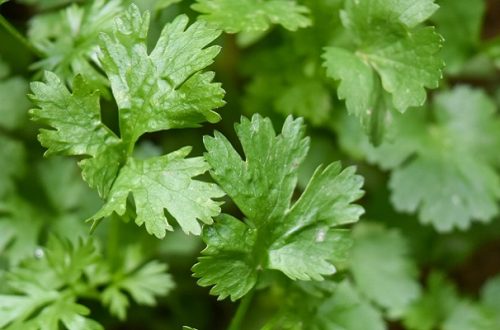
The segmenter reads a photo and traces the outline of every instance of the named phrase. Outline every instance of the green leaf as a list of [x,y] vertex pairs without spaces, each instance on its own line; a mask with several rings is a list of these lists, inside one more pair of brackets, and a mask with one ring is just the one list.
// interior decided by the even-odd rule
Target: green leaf
[[125,320],[126,314],[126,310],[129,305],[129,298],[126,294],[130,295],[135,302],[142,305],[147,305],[151,306],[155,305],[155,297],[166,295],[174,286],[173,280],[167,272],[167,266],[156,261],[152,261],[142,265],[135,262],[129,262],[134,259],[133,252],[133,247],[127,249],[124,255],[121,267],[118,270],[113,276],[111,283],[103,290],[102,297],[103,304],[109,306],[111,313],[120,319]]
[[418,209],[420,218],[423,223],[431,223],[439,231],[448,231],[455,227],[466,229],[473,220],[488,221],[498,213],[497,201],[500,196],[500,179],[493,166],[496,162],[497,156],[500,122],[494,118],[495,106],[483,92],[465,87],[459,87],[454,90],[438,95],[435,100],[436,124],[429,127],[415,144],[419,148],[409,154],[418,156],[394,171],[390,181],[390,186],[393,192],[392,200],[397,209],[412,212]]
[[184,232],[199,235],[201,231],[201,227],[197,220],[207,224],[212,223],[212,218],[220,213],[220,203],[211,199],[221,197],[225,194],[214,184],[191,179],[208,170],[208,166],[202,158],[185,158],[190,151],[191,147],[187,147],[163,156],[151,158],[144,160],[130,158],[126,165],[121,169],[120,174],[114,183],[109,195],[109,199],[99,211],[88,220],[97,221],[115,212],[123,216],[127,208],[127,199],[130,193],[134,199],[137,216],[135,221],[139,226],[145,224],[147,232],[159,238],[163,238],[167,230],[173,230],[165,215],[165,209],[178,222]]
[[106,126],[102,123],[99,102],[99,95],[95,88],[81,76],[76,76],[73,82],[73,92],[71,93],[60,79],[54,73],[46,72],[45,77],[46,82],[32,82],[31,87],[33,94],[29,96],[39,108],[30,110],[33,119],[51,125],[55,130],[41,129],[38,137],[42,145],[47,148],[46,155],[56,154],[89,156],[79,163],[83,171],[82,176],[92,188],[96,188],[101,196],[106,197],[123,161],[124,151],[119,138]]
[[442,330],[493,330],[498,328],[498,323],[496,326],[491,319],[489,319],[487,312],[482,307],[465,300],[457,305],[442,326]]
[[358,290],[375,303],[385,309],[391,318],[400,317],[411,303],[419,297],[420,291],[417,268],[408,253],[407,243],[402,235],[397,230],[387,230],[380,226],[371,225],[359,225],[354,232],[354,244],[350,254],[349,264]]
[[396,116],[393,128],[388,132],[386,141],[376,148],[370,145],[367,140],[354,135],[356,128],[352,126],[340,128],[345,140],[342,144],[351,143],[346,148],[352,148],[357,145],[368,160],[392,171],[389,185],[392,191],[391,201],[397,210],[408,212],[418,212],[420,221],[425,224],[432,224],[438,231],[449,231],[454,228],[467,229],[473,221],[489,222],[498,212],[498,200],[500,196],[500,179],[494,168],[499,162],[498,156],[500,123],[495,116],[495,105],[482,91],[463,86],[459,86],[450,91],[436,94],[431,109],[424,109],[419,113]]
[[380,312],[356,290],[355,286],[347,280],[338,283],[328,282],[315,282],[325,284],[312,290],[305,287],[304,283],[297,282],[283,290],[282,295],[274,298],[279,299],[279,310],[273,317],[261,330],[269,330],[277,329],[316,330],[330,329],[335,330],[383,330],[387,328]]
[[10,130],[17,129],[24,124],[26,117],[27,111],[30,105],[26,95],[28,91],[28,84],[26,80],[20,76],[8,77],[7,78],[9,70],[7,65],[0,59],[0,100],[3,100],[0,104],[0,128],[4,128]]
[[216,46],[205,47],[221,33],[201,22],[196,22],[187,28],[188,20],[187,16],[181,15],[164,27],[154,49],[149,54],[146,42],[149,23],[149,12],[141,14],[136,5],[131,5],[124,15],[117,19],[113,35],[101,34],[100,43],[102,51],[101,61],[111,83],[111,87],[120,112],[120,127],[121,137],[129,150],[142,134],[175,128],[195,127],[203,121],[216,122],[220,120],[220,116],[212,110],[225,104],[222,99],[224,92],[218,83],[212,83],[213,72],[200,72],[213,62],[213,58],[218,54],[220,47]]
[[[113,0],[109,1],[95,0],[81,6],[74,4],[59,11],[36,15],[30,22],[28,33],[29,39],[45,57],[33,64],[31,68],[53,71],[66,81],[71,81],[76,74],[83,74],[88,81],[105,96],[109,96],[109,83],[99,69],[101,65],[97,59],[98,47],[95,42],[100,32],[108,32],[112,30],[114,18],[118,16],[125,8],[122,0]],[[43,1],[45,6],[47,1]]]
[[76,303],[77,294],[78,290],[87,289],[82,278],[84,268],[95,262],[97,254],[91,241],[74,246],[51,237],[44,255],[37,258],[28,259],[20,266],[11,270],[7,277],[7,283],[13,294],[0,295],[0,327],[10,329],[57,329],[60,321],[70,330],[84,329],[103,329],[98,323],[85,317],[89,314],[88,308]]
[[404,113],[409,107],[420,106],[426,101],[426,88],[436,88],[441,77],[442,62],[437,54],[441,47],[442,39],[431,27],[420,27],[419,24],[426,20],[437,8],[432,0],[421,0],[415,1],[403,0],[391,1],[369,0],[363,1],[347,0],[341,15],[343,25],[351,33],[355,46],[351,50],[335,47],[327,47],[323,56],[327,70],[327,75],[336,80],[340,80],[338,95],[340,99],[345,99],[348,112],[357,116],[374,141],[379,141],[384,131],[384,127],[388,125],[387,111],[393,109]]
[[500,316],[498,313],[498,308],[500,301],[500,276],[497,275],[486,282],[481,289],[481,293],[480,302],[489,318],[491,321],[491,323],[498,327],[500,326]]
[[212,168],[211,175],[215,180],[232,199],[246,217],[244,223],[230,216],[223,216],[212,226],[204,228],[203,239],[208,245],[199,261],[193,268],[196,277],[200,277],[199,284],[204,286],[215,285],[211,292],[223,299],[229,295],[233,301],[247,293],[255,285],[259,271],[266,269],[274,269],[282,272],[292,279],[309,280],[322,280],[324,275],[331,275],[337,270],[333,264],[345,262],[345,253],[350,245],[346,230],[334,227],[357,221],[363,210],[360,206],[351,203],[361,197],[362,178],[355,175],[352,167],[342,171],[339,163],[334,163],[324,168],[318,168],[300,198],[291,206],[291,200],[297,181],[298,169],[308,151],[308,139],[304,137],[304,128],[300,119],[294,120],[289,116],[285,122],[281,134],[276,134],[269,119],[254,115],[251,120],[244,119],[235,127],[245,155],[244,161],[227,139],[217,132],[214,137],[206,137],[204,142],[208,152],[205,156]]
[[20,142],[13,139],[2,134],[0,134],[0,176],[0,207],[7,194],[12,192],[14,188],[14,179],[21,177],[24,171],[25,163],[25,151],[23,146]]
[[267,1],[251,0],[242,0],[238,1],[226,0],[198,0],[191,7],[202,14],[199,18],[217,26],[229,33],[265,31],[269,29],[272,24],[278,24],[291,31],[310,26],[312,22],[308,16],[309,12],[308,8],[298,4],[293,0],[271,0]]
[[331,297],[324,300],[318,308],[316,324],[312,329],[352,330],[382,330],[386,329],[385,323],[380,312],[376,309],[357,292],[353,285],[347,281],[343,281],[333,293]]
[[213,73],[201,71],[212,62],[219,50],[218,46],[204,47],[218,36],[219,32],[199,22],[187,27],[187,16],[180,16],[164,28],[154,49],[148,55],[146,41],[149,22],[149,13],[141,14],[134,4],[116,21],[113,35],[101,34],[102,65],[110,80],[113,94],[118,106],[119,116],[120,137],[116,136],[101,120],[98,94],[95,87],[82,76],[74,78],[72,93],[54,73],[46,73],[46,83],[32,82],[32,100],[39,108],[30,111],[34,119],[49,124],[54,130],[42,129],[38,139],[48,149],[46,153],[85,156],[80,163],[84,178],[106,201],[104,206],[91,218],[96,226],[97,222],[115,212],[123,216],[127,208],[127,197],[131,194],[137,215],[136,222],[139,226],[145,223],[148,232],[162,238],[167,230],[173,230],[165,217],[165,210],[178,221],[185,232],[198,234],[202,231],[197,219],[207,224],[220,212],[219,203],[210,199],[222,196],[222,192],[214,185],[191,179],[207,171],[208,167],[202,158],[185,159],[188,153],[186,148],[165,156],[141,160],[132,157],[136,140],[144,133],[183,127],[194,127],[206,120],[216,123],[221,117],[211,110],[224,104],[222,100],[224,92],[218,83],[212,83]]
[[[439,3],[440,8],[431,19],[435,24],[439,33],[442,34],[445,40],[442,52],[446,65],[445,69],[449,74],[458,74],[466,61],[476,53],[481,41],[481,32],[485,10],[485,1],[481,0],[470,1],[468,0],[440,0]],[[467,17],[467,19],[462,18]]]
[[431,273],[427,281],[427,288],[423,295],[416,301],[412,304],[404,316],[404,323],[407,328],[411,330],[430,330],[434,329],[444,321],[447,317],[455,308],[458,303],[459,299],[456,288],[440,273]]

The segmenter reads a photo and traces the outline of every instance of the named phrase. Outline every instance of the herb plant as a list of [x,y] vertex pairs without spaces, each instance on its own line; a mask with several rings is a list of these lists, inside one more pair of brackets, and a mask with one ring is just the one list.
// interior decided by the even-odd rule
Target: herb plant
[[499,210],[500,188],[500,5],[493,0],[87,0],[0,0],[0,329],[17,330],[155,329],[304,330],[494,330],[500,328],[500,233]]

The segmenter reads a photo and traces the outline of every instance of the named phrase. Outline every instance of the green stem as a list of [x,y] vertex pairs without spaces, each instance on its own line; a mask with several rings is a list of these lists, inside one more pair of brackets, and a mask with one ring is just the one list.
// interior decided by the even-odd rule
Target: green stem
[[4,28],[11,36],[17,40],[23,45],[31,52],[39,57],[43,57],[43,54],[37,49],[33,46],[31,42],[20,33],[19,33],[13,25],[1,15],[0,16],[0,26]]
[[245,296],[244,296],[239,305],[236,312],[229,325],[228,330],[239,330],[241,329],[241,325],[244,319],[254,295],[255,289],[253,289]]
[[121,225],[120,220],[117,215],[113,214],[109,219],[109,223],[107,237],[107,258],[112,266],[116,266],[119,253],[119,247],[120,225]]

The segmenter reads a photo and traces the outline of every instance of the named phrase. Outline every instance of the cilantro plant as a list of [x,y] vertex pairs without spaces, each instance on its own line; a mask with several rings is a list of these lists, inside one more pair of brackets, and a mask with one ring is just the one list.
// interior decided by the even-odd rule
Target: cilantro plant
[[0,330],[158,329],[301,330],[494,330],[500,328],[499,208],[500,192],[500,78],[500,8],[494,0],[87,0],[0,0]]

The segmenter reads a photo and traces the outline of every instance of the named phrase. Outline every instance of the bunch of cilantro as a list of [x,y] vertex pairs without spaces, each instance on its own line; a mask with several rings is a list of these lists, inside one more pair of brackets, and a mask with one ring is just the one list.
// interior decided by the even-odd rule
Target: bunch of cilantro
[[500,328],[499,208],[500,192],[500,16],[495,0],[89,0],[0,0],[0,329],[15,330],[101,329],[358,330],[408,329],[413,330],[494,330]]

